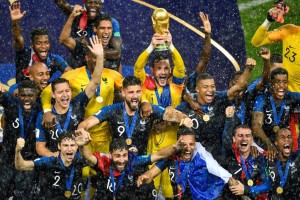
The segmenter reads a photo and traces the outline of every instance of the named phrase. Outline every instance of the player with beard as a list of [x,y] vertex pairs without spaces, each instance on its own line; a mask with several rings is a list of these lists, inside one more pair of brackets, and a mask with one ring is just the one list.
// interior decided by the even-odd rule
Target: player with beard
[[35,83],[28,80],[24,80],[19,83],[19,90],[18,99],[15,99],[11,93],[4,93],[3,87],[0,90],[0,104],[4,107],[5,117],[5,128],[4,126],[2,149],[0,161],[0,199],[5,199],[9,197],[7,193],[9,189],[10,184],[14,183],[16,188],[15,193],[17,199],[30,199],[29,194],[31,190],[31,183],[33,182],[34,174],[33,172],[18,172],[15,168],[14,163],[15,147],[18,138],[22,138],[27,142],[21,152],[22,156],[27,159],[33,159],[37,157],[35,150],[35,126],[37,115],[41,110],[40,105],[36,104],[37,92],[37,87]]
[[225,121],[225,111],[226,107],[230,105],[232,100],[239,95],[239,93],[245,89],[252,70],[256,64],[253,59],[248,58],[246,64],[246,69],[237,81],[236,85],[233,86],[226,91],[216,92],[216,88],[214,80],[212,76],[206,73],[200,74],[197,78],[197,88],[196,86],[197,94],[195,100],[200,106],[204,112],[204,115],[199,115],[195,113],[195,112],[187,102],[182,103],[176,108],[189,116],[194,122],[193,129],[195,129],[197,134],[196,137],[196,141],[201,143],[209,152],[213,154],[214,158],[218,160],[219,159],[222,147],[222,134],[224,129]]
[[195,140],[195,134],[192,128],[180,127],[178,131],[178,137],[180,137],[177,152],[173,151],[171,157],[165,162],[159,166],[154,166],[148,171],[139,177],[137,181],[138,186],[139,186],[145,183],[150,183],[153,179],[156,176],[160,173],[168,166],[170,171],[172,187],[174,195],[171,199],[183,199],[187,200],[198,199],[216,199],[220,194],[224,186],[228,181],[235,182],[235,180],[231,178],[231,174],[219,165],[209,152],[207,152],[203,146]]
[[222,194],[222,199],[227,199],[231,200],[238,199],[243,199],[245,195],[251,199],[262,199],[262,197],[266,198],[265,194],[262,194],[268,192],[270,188],[270,182],[266,170],[266,165],[265,158],[260,154],[256,159],[251,155],[251,151],[250,147],[253,142],[253,137],[252,132],[249,126],[245,125],[239,125],[234,129],[234,134],[232,138],[233,142],[230,153],[222,159],[222,166],[226,169],[232,174],[234,179],[238,180],[235,185],[230,186],[225,188]]
[[[84,132],[78,131],[78,135],[76,139],[81,154],[86,159],[90,166],[97,170],[97,188],[94,199],[132,199],[130,200],[139,199],[156,199],[156,192],[153,185],[146,186],[141,188],[137,188],[135,181],[137,177],[135,173],[136,168],[140,167],[145,168],[152,163],[168,157],[176,150],[177,145],[172,145],[161,150],[151,155],[142,155],[138,156],[132,152],[125,140],[121,138],[114,139],[110,145],[110,151],[109,155],[97,152],[93,153],[86,148],[86,144],[91,140],[88,132]],[[157,163],[158,168],[161,163]]]
[[17,142],[15,154],[15,165],[17,170],[28,171],[47,171],[46,176],[46,180],[47,188],[38,198],[43,200],[54,199],[73,199],[71,200],[81,199],[81,194],[85,188],[85,182],[82,177],[82,168],[87,165],[84,159],[77,153],[78,147],[75,141],[75,137],[72,130],[67,132],[62,132],[59,136],[58,142],[59,156],[57,157],[52,156],[50,157],[41,157],[37,159],[33,160],[28,159],[24,159],[20,152],[26,144],[23,138],[19,138]]
[[[123,84],[122,95],[124,96],[125,102],[121,103],[117,103],[109,106],[104,107],[97,113],[79,124],[78,129],[82,131],[87,130],[100,123],[100,124],[106,121],[109,123],[112,134],[112,138],[121,138],[126,139],[128,145],[137,148],[137,154],[140,155],[146,154],[146,151],[149,134],[153,121],[157,119],[164,119],[181,123],[187,126],[191,126],[192,124],[191,120],[181,113],[176,111],[170,107],[166,109],[156,105],[150,105],[152,112],[149,117],[145,119],[140,116],[139,113],[140,102],[142,93],[141,88],[141,80],[133,76],[129,76],[123,80]],[[135,170],[135,173],[139,174],[145,170],[145,166],[140,168]],[[143,103],[146,104],[149,108],[149,103]],[[106,134],[107,139],[110,135]],[[142,108],[140,109],[143,111],[146,109]]]
[[102,44],[95,35],[93,41],[91,38],[91,47],[89,47],[89,51],[87,52],[87,56],[93,58],[95,55],[96,59],[96,65],[93,72],[92,79],[83,91],[72,100],[72,93],[69,81],[63,78],[59,78],[53,81],[51,85],[52,89],[52,98],[56,101],[52,107],[52,111],[56,117],[56,124],[51,130],[47,129],[42,126],[42,122],[43,112],[39,113],[36,125],[36,137],[37,141],[36,146],[37,153],[41,156],[58,156],[59,153],[57,147],[57,140],[62,131],[71,130],[76,130],[79,123],[84,120],[85,108],[90,100],[94,95],[100,83],[104,60],[103,49]]
[[163,119],[175,122],[182,124],[186,126],[191,126],[192,124],[191,120],[185,115],[181,113],[170,107],[166,109],[156,105],[150,105],[153,111],[147,119],[140,117],[139,110],[142,93],[141,84],[141,80],[133,76],[128,76],[123,80],[123,84],[122,95],[124,96],[125,102],[119,103],[104,107],[98,111],[95,115],[90,117],[78,125],[78,130],[85,131],[102,122],[108,121],[111,130],[113,134],[113,138],[121,138],[126,139],[128,146],[134,146],[138,149],[138,154],[141,155],[146,154],[146,150],[150,128],[154,120],[159,119]]
[[63,73],[72,69],[62,57],[58,55],[50,53],[50,43],[48,31],[47,29],[41,28],[34,29],[31,33],[31,47],[24,47],[24,40],[22,34],[22,30],[18,22],[25,16],[26,11],[22,12],[20,11],[21,7],[20,1],[14,1],[10,7],[9,6],[12,23],[13,42],[13,46],[16,52],[16,78],[17,84],[20,80],[28,79],[29,71],[33,63],[38,62],[42,62],[46,64],[50,71],[50,77],[57,71],[61,71]]
[[[104,0],[83,0],[84,8],[80,10],[79,14],[74,20],[72,24],[71,30],[71,37],[77,39],[81,43],[85,43],[85,41],[94,34],[94,27],[97,22],[98,18],[102,15],[101,10],[103,6]],[[112,18],[111,20],[112,26],[112,37],[109,41],[109,48],[105,48],[104,53],[105,51],[105,58],[109,60],[117,60],[121,58],[122,42],[121,38],[119,25],[116,19]],[[56,0],[54,1],[61,10],[68,16],[72,15],[72,12],[75,7],[66,2],[66,0]],[[74,61],[74,66],[83,66],[78,64],[76,60],[72,60],[72,64]]]
[[267,159],[272,160],[275,158],[276,153],[276,149],[273,144],[275,139],[275,133],[281,128],[288,128],[290,115],[293,110],[300,102],[300,94],[295,92],[290,92],[287,90],[288,86],[288,71],[282,68],[277,68],[272,71],[270,75],[271,83],[271,90],[261,95],[257,96],[255,102],[252,115],[252,127],[254,136],[261,140],[262,144],[266,148],[267,152]]
[[[82,6],[76,5],[75,6],[73,10],[63,28],[60,37],[60,43],[61,43],[67,47],[71,52],[74,59],[78,62],[77,66],[75,66],[75,68],[80,67],[85,65],[85,61],[84,56],[85,54],[84,49],[85,51],[84,45],[77,40],[71,37],[70,38],[71,32],[71,27],[76,16],[80,15],[83,10]],[[102,14],[96,18],[95,21],[93,28],[93,34],[97,35],[101,40],[104,49],[109,48],[111,48],[109,43],[111,39],[113,26],[111,17],[107,14]],[[119,71],[121,73],[119,69],[120,63],[120,58],[116,59],[114,59],[106,58],[104,67],[115,70]]]
[[271,189],[269,195],[269,200],[283,200],[287,199],[291,200],[295,200],[299,199],[300,194],[299,183],[300,155],[298,151],[292,151],[293,147],[293,140],[291,132],[285,128],[281,128],[275,135],[275,144],[277,151],[277,155],[274,162],[269,162],[268,165],[271,182]]

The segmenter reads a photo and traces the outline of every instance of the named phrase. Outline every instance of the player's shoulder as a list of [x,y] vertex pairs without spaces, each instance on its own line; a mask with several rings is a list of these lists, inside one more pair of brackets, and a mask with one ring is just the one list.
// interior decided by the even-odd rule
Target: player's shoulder
[[81,67],[68,71],[64,73],[63,74],[62,76],[63,78],[70,77],[82,76],[84,72],[85,73],[86,73],[85,69],[86,67],[84,66],[82,67]]
[[300,30],[300,26],[297,26],[293,24],[286,24],[282,26],[277,29],[274,30],[284,31],[293,32],[298,30],[299,32]]

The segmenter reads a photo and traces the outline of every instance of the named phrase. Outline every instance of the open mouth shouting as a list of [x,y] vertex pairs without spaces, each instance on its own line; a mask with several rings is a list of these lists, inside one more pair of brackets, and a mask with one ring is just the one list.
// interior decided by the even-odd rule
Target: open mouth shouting
[[46,60],[48,55],[48,51],[46,50],[40,50],[38,53],[41,60]]
[[66,107],[68,107],[70,103],[70,99],[68,98],[61,98],[60,102],[61,100],[61,106]]
[[132,99],[131,100],[131,104],[130,102],[131,106],[130,105],[131,109],[132,110],[136,110],[138,108],[139,104],[139,99],[135,98],[134,98]]
[[213,101],[214,97],[214,93],[206,93],[205,95],[205,99],[206,103],[211,103]]
[[189,151],[187,151],[183,150],[181,155],[182,159],[182,160],[186,161],[190,161],[192,157],[192,153]]
[[101,38],[102,39],[102,43],[105,47],[109,42],[110,38],[110,36],[105,34],[106,35],[103,34]]
[[39,81],[40,88],[41,90],[45,89],[48,85],[48,81],[41,81],[40,83]]
[[94,19],[95,17],[96,19],[97,11],[97,10],[93,8],[89,9],[89,14],[90,18]]
[[289,144],[284,144],[283,149],[283,154],[286,158],[287,157],[291,154],[292,148],[291,150],[291,145]]
[[168,80],[168,76],[166,75],[160,75],[157,79],[160,86],[165,86],[166,85]]
[[241,152],[245,152],[248,151],[249,147],[248,146],[248,142],[241,142],[240,145],[239,149]]
[[68,161],[72,161],[74,157],[74,153],[72,152],[66,152],[66,158]]
[[278,89],[276,93],[277,95],[278,100],[279,99],[283,99],[285,95],[285,90],[283,89]]
[[32,106],[30,101],[26,101],[23,103],[23,107],[25,111],[30,111],[32,107]]

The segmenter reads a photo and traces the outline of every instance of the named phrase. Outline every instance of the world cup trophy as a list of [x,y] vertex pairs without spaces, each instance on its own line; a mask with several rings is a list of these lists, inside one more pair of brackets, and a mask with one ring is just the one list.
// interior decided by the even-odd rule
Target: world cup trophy
[[[154,32],[163,36],[164,35],[166,35],[166,31],[168,31],[169,27],[169,15],[167,11],[165,9],[161,8],[156,8],[158,9],[155,9],[152,15],[152,21]],[[166,44],[158,44],[155,49],[157,51],[165,51],[169,49],[168,44],[164,43]]]

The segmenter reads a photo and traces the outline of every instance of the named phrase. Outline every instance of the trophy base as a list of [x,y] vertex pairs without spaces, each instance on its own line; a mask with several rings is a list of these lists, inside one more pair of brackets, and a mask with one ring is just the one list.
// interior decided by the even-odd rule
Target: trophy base
[[158,44],[155,49],[155,51],[168,51],[169,49],[169,45],[165,44]]

